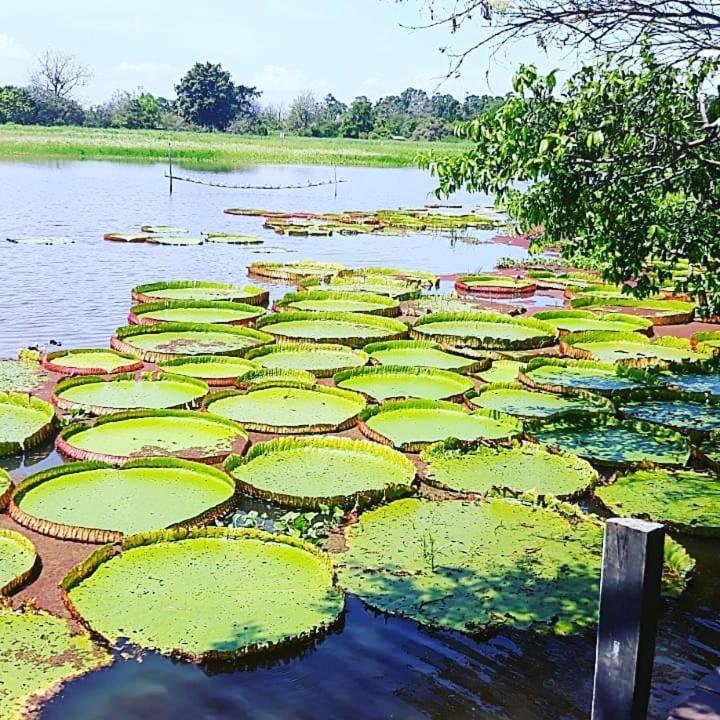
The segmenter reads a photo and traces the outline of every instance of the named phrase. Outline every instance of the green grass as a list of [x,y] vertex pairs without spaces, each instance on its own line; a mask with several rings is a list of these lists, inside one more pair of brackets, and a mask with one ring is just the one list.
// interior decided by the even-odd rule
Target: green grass
[[0,125],[0,159],[47,158],[63,158],[75,160],[167,161],[168,142],[172,142],[173,158],[180,166],[210,166],[217,169],[257,164],[297,164],[393,167],[413,166],[418,153],[441,149],[451,153],[459,153],[467,147],[464,143],[450,141],[439,143],[383,140],[359,140],[340,138],[281,137],[236,135],[216,133],[62,127]]

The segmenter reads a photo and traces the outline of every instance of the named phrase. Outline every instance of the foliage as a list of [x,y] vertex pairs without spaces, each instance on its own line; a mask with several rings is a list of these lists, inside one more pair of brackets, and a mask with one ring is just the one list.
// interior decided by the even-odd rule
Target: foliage
[[337,505],[332,506],[320,504],[317,510],[304,512],[292,511],[285,513],[276,519],[271,519],[266,512],[260,513],[254,510],[247,512],[237,512],[232,516],[231,525],[235,527],[244,528],[264,529],[297,538],[318,545],[322,544],[341,523],[345,517],[345,511]]
[[138,94],[126,93],[124,98],[111,122],[113,127],[122,127],[132,129],[147,129],[156,128],[160,126],[162,116],[161,105],[153,95],[146,92]]
[[372,104],[366,96],[357,96],[344,115],[340,127],[340,134],[344,137],[349,137],[353,138],[366,137],[369,132],[373,129],[374,123],[374,110]]

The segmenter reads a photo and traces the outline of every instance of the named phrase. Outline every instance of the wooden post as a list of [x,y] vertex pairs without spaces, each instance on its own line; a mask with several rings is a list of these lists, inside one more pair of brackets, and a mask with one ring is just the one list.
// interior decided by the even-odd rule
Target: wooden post
[[605,528],[592,714],[592,720],[645,720],[647,714],[654,657],[664,551],[664,526],[635,519],[615,519],[607,520]]
[[173,176],[172,153],[172,146],[171,142],[168,142],[168,150],[169,172],[169,194],[172,195],[173,193]]

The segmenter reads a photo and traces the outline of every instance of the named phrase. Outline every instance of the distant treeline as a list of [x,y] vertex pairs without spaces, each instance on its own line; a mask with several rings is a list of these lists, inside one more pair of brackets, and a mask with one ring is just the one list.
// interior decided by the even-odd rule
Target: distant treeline
[[176,99],[171,100],[144,92],[118,92],[107,102],[85,108],[72,97],[72,91],[87,80],[89,72],[70,57],[47,53],[39,61],[39,66],[27,87],[10,86],[0,87],[0,123],[14,123],[24,125],[76,125],[104,128],[210,130],[259,135],[283,133],[317,137],[390,138],[421,140],[437,140],[452,134],[455,122],[471,119],[503,103],[503,97],[469,94],[462,101],[449,94],[436,93],[430,96],[422,89],[408,88],[398,95],[390,95],[373,102],[363,95],[346,104],[330,94],[319,100],[313,93],[301,93],[287,106],[261,104],[262,91],[257,88],[234,83],[229,73],[218,64],[196,63],[175,86]]

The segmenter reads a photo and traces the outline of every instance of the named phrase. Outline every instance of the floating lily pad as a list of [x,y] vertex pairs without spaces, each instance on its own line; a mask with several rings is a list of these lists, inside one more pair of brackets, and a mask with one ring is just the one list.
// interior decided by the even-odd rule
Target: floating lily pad
[[619,407],[619,411],[623,416],[669,427],[683,433],[698,434],[709,433],[720,430],[720,400],[710,398],[705,395],[665,389],[650,388],[635,391],[628,395]]
[[454,314],[437,313],[420,318],[410,330],[411,337],[415,339],[432,339],[449,348],[461,348],[465,347],[488,350],[520,350],[544,347],[554,344],[557,339],[557,330],[551,325],[531,318],[521,319],[497,313],[476,313]]
[[80,348],[49,353],[43,357],[42,366],[47,370],[65,375],[95,375],[134,372],[143,368],[143,361],[136,354],[122,353],[110,349],[96,348]]
[[21,236],[19,237],[8,237],[6,241],[14,244],[39,246],[40,245],[44,245],[49,246],[73,244],[75,241],[71,238],[66,237],[38,236]]
[[706,332],[695,333],[692,337],[692,343],[696,346],[703,346],[705,350],[710,349],[715,355],[720,355],[720,331],[710,331]]
[[534,294],[537,290],[537,284],[531,280],[515,279],[511,277],[496,275],[464,275],[457,278],[454,285],[457,292],[462,293],[475,293],[483,295],[526,296]]
[[373,364],[412,367],[426,367],[468,373],[474,372],[489,366],[490,360],[473,360],[444,351],[439,344],[427,341],[407,340],[393,341],[369,344],[363,349],[369,354]]
[[[37,560],[37,555],[33,544],[22,535],[14,531],[0,528],[0,596],[11,594],[26,583],[32,574]],[[0,685],[0,698],[2,691],[2,685]]]
[[190,232],[187,228],[162,224],[158,225],[152,225],[148,224],[146,225],[142,225],[140,229],[142,233],[174,235],[181,235]]
[[236,479],[239,489],[248,494],[286,506],[305,508],[316,508],[323,504],[350,508],[358,504],[364,506],[408,494],[415,477],[415,467],[406,457],[394,450],[363,440],[336,437],[332,438],[299,438],[279,439],[253,445],[245,457],[233,455],[225,462],[225,469]]
[[201,355],[190,357],[182,357],[158,363],[158,367],[165,372],[195,378],[204,382],[211,386],[223,386],[234,385],[236,378],[251,370],[256,370],[259,366],[255,363],[243,358],[224,356],[206,356]]
[[227,244],[252,245],[259,245],[264,243],[264,239],[258,236],[252,235],[212,232],[206,234],[207,242]]
[[14,487],[9,473],[1,468],[0,469],[0,511],[4,510],[7,506]]
[[507,490],[514,493],[532,492],[541,495],[551,495],[561,498],[569,498],[583,493],[598,482],[599,475],[588,462],[571,453],[550,451],[543,446],[526,443],[495,447],[484,445],[468,448],[455,441],[447,441],[431,446],[420,456],[427,464],[425,479],[429,484],[454,492],[477,494],[486,494],[496,490]]
[[682,324],[691,322],[694,316],[695,306],[691,303],[677,300],[657,299],[648,299],[642,300],[626,297],[614,297],[610,300],[605,296],[590,295],[577,296],[571,299],[571,307],[576,308],[590,308],[595,312],[602,314],[619,313],[636,315],[650,319],[655,326]]
[[656,470],[640,470],[622,477],[611,484],[597,487],[594,494],[610,512],[623,517],[638,517],[666,524],[685,533],[716,536],[720,534],[720,482],[718,478],[696,472]]
[[307,261],[297,261],[299,262],[281,263],[261,262],[253,263],[247,267],[249,275],[290,282],[294,282],[307,278],[317,278],[321,279],[328,278],[343,270],[344,266],[338,264]]
[[466,392],[474,387],[472,381],[465,376],[452,372],[432,368],[392,366],[392,365],[359,368],[342,372],[335,375],[334,380],[338,387],[359,392],[379,402],[390,399],[415,398],[433,400],[454,399],[459,398]]
[[171,246],[196,246],[204,244],[204,238],[200,236],[172,235],[153,235],[148,238],[147,242],[153,244]]
[[115,645],[128,640],[133,645],[198,661],[242,657],[313,639],[334,624],[344,609],[344,598],[335,585],[331,560],[323,553],[302,541],[258,531],[215,527],[165,530],[126,537],[119,549],[107,545],[97,550],[89,559],[72,570],[61,583],[66,604],[96,632]]
[[79,632],[69,621],[38,610],[14,610],[8,607],[0,607],[0,701],[3,720],[20,720],[31,715],[30,705],[48,699],[60,689],[63,683],[113,662],[110,653],[94,644],[87,633]]
[[41,386],[47,379],[47,374],[41,369],[39,364],[32,363],[21,360],[0,360],[0,392],[29,392]]
[[288,383],[279,383],[275,386],[251,387],[247,392],[223,391],[211,395],[206,399],[205,407],[211,412],[241,423],[246,429],[258,432],[286,434],[331,432],[347,429],[355,424],[358,415],[366,406],[365,398],[360,394],[320,385],[307,386]]
[[709,354],[694,351],[689,341],[674,337],[660,337],[652,340],[638,333],[602,332],[569,333],[561,339],[560,348],[563,354],[576,359],[593,360],[609,363],[621,363],[630,367],[644,368],[654,366],[682,365],[707,362],[710,358]]
[[0,456],[19,455],[40,444],[51,436],[54,431],[54,410],[50,404],[36,397],[18,393],[0,393]]
[[551,310],[537,313],[533,316],[539,320],[545,321],[553,325],[563,332],[580,332],[593,331],[616,332],[647,332],[652,326],[652,322],[646,318],[618,313],[612,313],[601,315],[589,311],[577,310]]
[[72,424],[63,430],[57,440],[57,448],[63,455],[78,460],[95,460],[119,465],[131,458],[176,456],[183,459],[207,462],[219,462],[232,452],[241,452],[247,443],[247,435],[242,427],[237,423],[212,414],[181,410],[162,410],[152,411],[138,410],[102,416],[91,427],[80,423]]
[[404,314],[413,317],[418,317],[435,313],[488,313],[488,306],[494,310],[505,312],[513,307],[509,305],[499,308],[498,303],[494,301],[483,304],[478,304],[449,295],[427,295],[405,302]]
[[218,324],[243,325],[249,325],[265,314],[263,308],[242,303],[226,301],[169,301],[165,302],[148,303],[132,306],[128,320],[129,324],[151,325],[167,322]]
[[361,413],[359,426],[362,433],[371,439],[384,444],[388,444],[406,452],[418,452],[430,444],[446,438],[456,438],[463,441],[490,440],[505,440],[522,434],[522,424],[510,416],[483,411],[469,412],[459,404],[425,399],[384,403],[380,406],[369,407]]
[[467,401],[471,408],[477,407],[498,412],[503,412],[523,419],[554,419],[570,413],[577,414],[585,413],[592,414],[614,414],[614,407],[607,399],[590,393],[566,395],[554,394],[531,390],[518,383],[497,383],[489,385],[478,392],[468,394]]
[[398,320],[359,313],[291,312],[267,316],[258,321],[257,327],[270,334],[281,342],[299,342],[340,343],[353,347],[361,347],[370,342],[385,340],[399,339],[407,335],[407,326]]
[[716,397],[720,397],[720,373],[716,372],[698,373],[679,373],[663,372],[656,378],[661,384],[672,389],[689,392],[702,393]]
[[327,285],[321,285],[317,278],[307,278],[300,281],[301,287],[305,290],[321,289],[341,293],[361,293],[388,296],[399,301],[409,300],[420,297],[421,291],[418,283],[416,282],[395,279],[377,274],[369,275],[356,275],[331,278]]
[[486,383],[508,383],[515,382],[518,378],[520,371],[525,367],[524,363],[513,360],[493,360],[490,368],[476,373],[477,377]]
[[424,271],[382,267],[367,267],[357,269],[341,271],[338,276],[343,277],[383,276],[406,282],[413,282],[419,285],[430,289],[437,286],[439,282],[439,278],[436,274]]
[[133,303],[137,304],[176,300],[195,301],[229,301],[240,302],[252,305],[266,305],[269,297],[268,291],[252,285],[241,287],[237,285],[205,281],[190,281],[157,282],[136,286],[132,291],[132,297]]
[[260,367],[257,369],[249,370],[241,375],[236,380],[236,386],[241,389],[268,387],[274,386],[280,383],[290,383],[298,386],[313,387],[317,382],[315,375],[305,370],[287,368],[266,368]]
[[107,241],[130,243],[134,243],[147,242],[151,237],[150,233],[140,232],[141,233],[133,232],[110,232],[104,234],[103,239]]
[[[550,508],[515,500],[494,498],[478,503],[456,500],[436,502],[422,499],[403,499],[362,514],[356,524],[346,527],[346,552],[337,557],[340,584],[349,592],[359,595],[366,603],[382,611],[407,617],[426,625],[476,633],[504,627],[525,628],[565,635],[594,627],[597,620],[597,603],[601,564],[603,526],[597,519],[586,516],[572,506],[555,503]],[[693,563],[682,549],[676,546],[669,555],[671,586],[682,588]]]
[[195,323],[173,323],[169,322],[150,326],[135,325],[119,328],[111,340],[112,347],[123,352],[135,353],[148,362],[171,360],[179,356],[218,355],[242,356],[250,349],[273,342],[273,336],[249,328],[230,326]]
[[127,463],[118,469],[101,462],[83,462],[71,463],[32,475],[19,484],[13,494],[10,514],[16,522],[34,531],[60,538],[99,543],[116,542],[126,534],[177,526],[192,526],[206,523],[230,510],[235,503],[235,482],[224,473],[206,465],[170,458],[141,458]]
[[348,347],[343,345],[302,343],[292,344],[287,343],[279,345],[272,345],[255,349],[246,354],[248,359],[267,369],[286,370],[303,370],[311,372],[315,377],[330,377],[340,371],[363,366],[367,364],[369,357],[366,352]]
[[622,421],[604,416],[585,416],[578,418],[569,418],[551,423],[536,423],[526,428],[528,435],[536,441],[574,453],[592,462],[609,467],[622,467],[639,464],[677,466],[682,466],[688,461],[690,453],[687,441],[677,432],[649,423],[628,420]]
[[398,301],[387,296],[359,292],[353,293],[341,293],[329,291],[317,290],[287,294],[274,304],[279,311],[326,312],[361,313],[391,317],[400,316],[400,306]]
[[54,390],[52,399],[57,408],[64,410],[81,410],[99,415],[111,413],[119,410],[140,409],[162,409],[187,407],[195,403],[207,394],[209,388],[204,382],[183,376],[166,374],[159,377],[150,373],[146,373],[138,377],[132,374],[123,374],[114,376],[110,379],[99,376],[83,376],[59,381]]
[[637,375],[621,374],[622,367],[617,365],[580,360],[569,360],[553,358],[535,358],[530,360],[525,370],[520,373],[519,380],[528,387],[551,392],[580,391],[592,392],[607,396],[622,394],[644,386],[645,382]]

